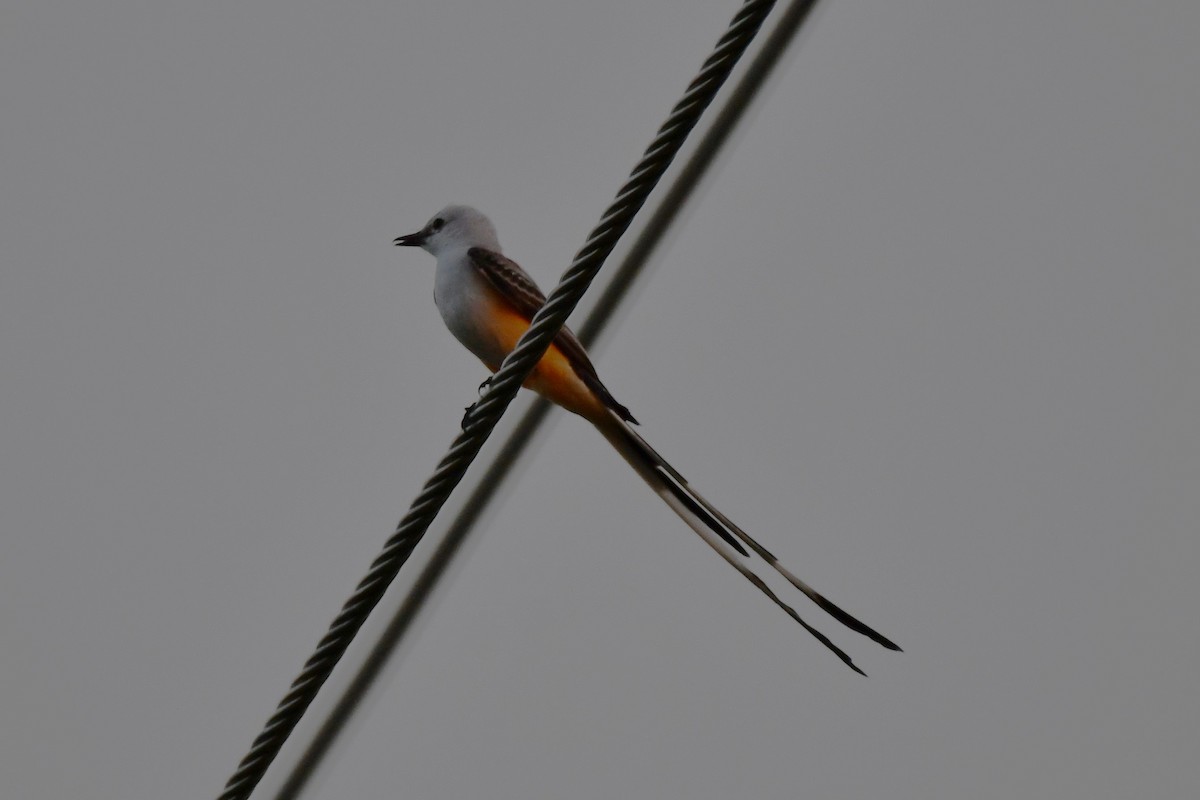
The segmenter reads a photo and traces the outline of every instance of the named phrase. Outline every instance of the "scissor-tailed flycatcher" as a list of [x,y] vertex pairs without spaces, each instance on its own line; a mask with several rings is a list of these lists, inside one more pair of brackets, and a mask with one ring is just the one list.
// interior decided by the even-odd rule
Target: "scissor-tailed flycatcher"
[[[833,604],[781,565],[775,557],[690,487],[684,478],[629,426],[636,421],[602,384],[584,348],[569,329],[563,327],[523,385],[592,423],[654,490],[715,551],[855,671],[864,674],[841,649],[805,621],[748,566],[752,551],[835,619],[891,650],[901,650],[896,644]],[[394,239],[395,246],[419,246],[437,258],[434,300],[446,324],[455,337],[495,373],[547,298],[519,265],[501,254],[496,231],[488,218],[471,207],[452,205],[439,212],[418,232]]]

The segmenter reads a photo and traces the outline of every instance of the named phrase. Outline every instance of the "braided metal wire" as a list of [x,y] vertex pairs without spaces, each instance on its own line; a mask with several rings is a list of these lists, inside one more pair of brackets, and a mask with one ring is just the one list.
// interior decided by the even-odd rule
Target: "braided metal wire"
[[467,423],[336,618],[227,783],[218,800],[241,800],[249,797],[350,644],[461,479],[525,379],[557,333],[682,146],[686,138],[725,81],[774,6],[774,0],[748,0],[741,7],[617,195],[517,345],[493,377],[489,389],[473,410]]

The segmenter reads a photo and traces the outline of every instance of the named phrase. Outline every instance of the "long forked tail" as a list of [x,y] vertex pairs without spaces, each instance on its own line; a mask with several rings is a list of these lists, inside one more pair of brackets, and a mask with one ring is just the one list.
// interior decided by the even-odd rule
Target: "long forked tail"
[[750,552],[754,553],[822,609],[849,628],[872,639],[888,649],[899,651],[900,647],[830,601],[779,563],[778,559],[695,491],[676,470],[627,424],[612,414],[604,423],[597,426],[612,445],[665,502],[714,550],[749,581],[856,672],[866,674],[852,662],[851,658],[822,633],[802,619],[796,611],[779,597],[749,566]]

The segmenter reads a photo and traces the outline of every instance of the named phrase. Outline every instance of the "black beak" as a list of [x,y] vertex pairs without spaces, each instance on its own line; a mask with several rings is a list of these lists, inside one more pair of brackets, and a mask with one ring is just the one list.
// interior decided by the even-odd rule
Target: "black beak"
[[418,231],[418,232],[398,237],[393,242],[394,246],[420,246],[428,239],[428,233],[425,231]]

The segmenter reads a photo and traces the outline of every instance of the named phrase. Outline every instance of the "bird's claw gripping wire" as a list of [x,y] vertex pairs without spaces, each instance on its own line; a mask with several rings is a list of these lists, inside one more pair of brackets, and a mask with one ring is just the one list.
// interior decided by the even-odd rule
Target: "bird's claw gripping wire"
[[[472,415],[478,404],[474,403],[465,408],[461,423],[461,429],[465,430],[468,426]],[[481,397],[485,390],[491,386],[493,381],[493,376],[490,376],[480,383],[477,392]]]

